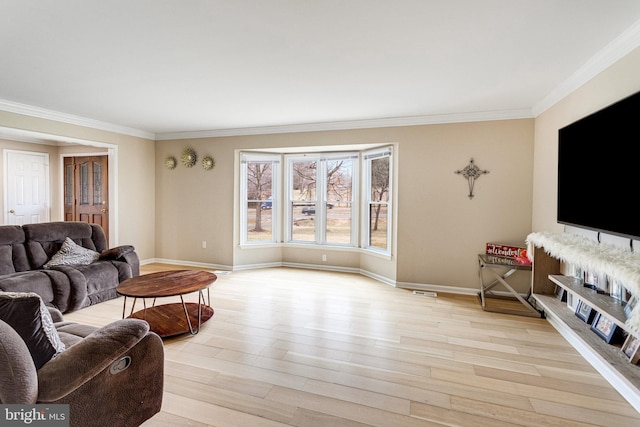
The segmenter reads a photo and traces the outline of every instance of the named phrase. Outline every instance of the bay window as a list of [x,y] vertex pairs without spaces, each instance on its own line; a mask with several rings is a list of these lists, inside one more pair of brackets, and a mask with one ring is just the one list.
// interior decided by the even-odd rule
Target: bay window
[[388,255],[391,255],[392,181],[392,147],[385,147],[357,152],[330,152],[324,153],[310,152],[294,154],[244,152],[240,154],[240,203],[240,241],[242,245],[260,245],[279,242],[297,244],[360,248]]

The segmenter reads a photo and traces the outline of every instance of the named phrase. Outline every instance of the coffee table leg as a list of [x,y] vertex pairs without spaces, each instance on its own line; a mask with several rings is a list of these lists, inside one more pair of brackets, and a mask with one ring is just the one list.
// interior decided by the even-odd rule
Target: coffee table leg
[[191,335],[194,335],[198,333],[201,325],[201,306],[200,299],[199,297],[198,306],[198,319],[197,326],[196,330],[192,325],[187,308],[186,304],[182,295],[180,295],[180,297],[189,331]]
[[122,317],[124,320],[126,311],[126,306],[127,296],[124,296],[123,307]]
[[[123,305],[123,312],[122,317],[123,319],[126,318],[126,310],[127,300],[127,296],[124,296]],[[130,313],[130,315],[134,313],[135,306],[138,298],[134,297]],[[146,305],[145,303],[145,307],[146,309]]]
[[[210,307],[211,306],[210,299],[210,288],[207,287],[206,289],[207,291],[207,301],[206,305]],[[202,295],[202,290],[200,290],[200,294]],[[203,303],[204,301],[204,296],[203,298]]]
[[207,302],[205,302],[205,298],[202,290],[198,290],[198,314],[197,327],[194,329],[190,319],[186,304],[182,295],[180,297],[187,324],[188,325],[190,334],[194,335],[198,333],[200,329],[202,321],[202,304],[206,305],[210,307],[210,299],[209,288],[207,288]]

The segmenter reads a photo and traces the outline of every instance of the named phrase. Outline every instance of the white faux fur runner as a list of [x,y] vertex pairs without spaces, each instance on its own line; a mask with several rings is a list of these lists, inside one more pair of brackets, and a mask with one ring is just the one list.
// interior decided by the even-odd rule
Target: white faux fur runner
[[[534,247],[543,248],[549,255],[562,261],[574,265],[582,270],[606,275],[610,279],[620,282],[635,298],[640,298],[640,254],[626,250],[604,243],[600,243],[581,235],[566,233],[535,232],[528,235],[526,240],[528,248],[527,255],[532,262],[533,260]],[[626,323],[637,332],[640,332],[640,304],[637,304]]]

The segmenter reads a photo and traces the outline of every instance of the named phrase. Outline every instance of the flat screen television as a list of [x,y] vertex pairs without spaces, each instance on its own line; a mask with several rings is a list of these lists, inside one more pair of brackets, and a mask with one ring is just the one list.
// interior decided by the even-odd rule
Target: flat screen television
[[559,130],[558,160],[557,219],[559,223],[580,227],[630,238],[640,239],[640,209],[635,206],[640,198],[640,122],[640,92],[639,92],[577,121]]

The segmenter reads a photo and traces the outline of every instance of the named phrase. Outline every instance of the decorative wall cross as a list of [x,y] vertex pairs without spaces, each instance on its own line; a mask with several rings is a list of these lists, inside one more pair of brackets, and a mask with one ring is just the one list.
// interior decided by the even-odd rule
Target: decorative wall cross
[[460,174],[468,180],[469,192],[468,196],[471,200],[474,196],[473,191],[475,180],[484,174],[488,174],[490,172],[487,170],[482,170],[475,165],[473,158],[471,158],[470,163],[464,169],[455,171],[456,174]]

